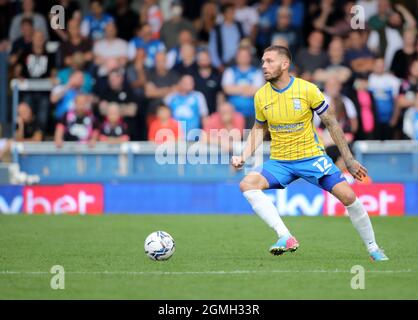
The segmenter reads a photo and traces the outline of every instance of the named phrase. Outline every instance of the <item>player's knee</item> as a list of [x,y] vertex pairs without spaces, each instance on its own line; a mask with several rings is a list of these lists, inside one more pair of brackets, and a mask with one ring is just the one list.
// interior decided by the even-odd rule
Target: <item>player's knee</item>
[[261,189],[257,182],[254,178],[246,176],[246,177],[241,180],[240,184],[240,188],[241,192],[245,192],[250,190],[254,190]]
[[340,200],[344,205],[344,206],[348,206],[354,203],[357,198],[356,194],[351,189],[351,191],[344,194]]

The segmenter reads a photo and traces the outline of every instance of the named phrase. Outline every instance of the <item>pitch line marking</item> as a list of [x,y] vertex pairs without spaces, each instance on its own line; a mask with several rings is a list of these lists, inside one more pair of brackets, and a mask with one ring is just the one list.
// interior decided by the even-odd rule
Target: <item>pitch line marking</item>
[[[350,273],[350,270],[336,269],[331,270],[236,270],[226,271],[222,270],[216,271],[66,271],[65,274],[94,275],[136,275],[140,276],[143,275],[220,275],[243,274],[252,274],[275,273]],[[0,275],[50,275],[50,272],[44,271],[19,271],[1,270]],[[380,274],[413,273],[417,271],[408,269],[400,270],[370,270],[365,273],[382,273]]]

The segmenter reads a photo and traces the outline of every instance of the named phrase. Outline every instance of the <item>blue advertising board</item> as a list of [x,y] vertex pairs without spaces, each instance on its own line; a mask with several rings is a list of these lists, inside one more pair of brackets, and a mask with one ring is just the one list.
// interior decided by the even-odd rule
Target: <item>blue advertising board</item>
[[22,212],[23,202],[23,191],[22,193],[23,188],[20,186],[9,186],[3,185],[5,186],[0,186],[0,214],[16,214]]

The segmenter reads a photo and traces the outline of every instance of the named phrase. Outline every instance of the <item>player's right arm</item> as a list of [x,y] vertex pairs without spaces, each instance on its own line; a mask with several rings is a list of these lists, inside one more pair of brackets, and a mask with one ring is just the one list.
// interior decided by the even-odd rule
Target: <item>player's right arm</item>
[[238,169],[242,167],[245,163],[252,155],[255,151],[262,143],[265,135],[268,129],[267,122],[265,117],[262,111],[263,107],[260,97],[260,90],[254,95],[255,115],[255,122],[253,127],[249,134],[243,151],[240,156],[233,156],[231,160],[231,164]]

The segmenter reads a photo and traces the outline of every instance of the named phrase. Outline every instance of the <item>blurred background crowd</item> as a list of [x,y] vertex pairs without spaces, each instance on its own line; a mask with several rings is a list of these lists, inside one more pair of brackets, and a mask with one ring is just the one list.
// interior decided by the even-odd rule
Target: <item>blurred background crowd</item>
[[[211,136],[210,129],[225,129],[241,139],[244,128],[251,128],[254,120],[253,94],[265,83],[259,62],[264,48],[273,44],[288,46],[293,56],[291,74],[318,84],[334,110],[348,141],[365,140],[418,139],[418,52],[417,31],[418,1],[360,0],[356,1],[328,0],[305,1],[299,0],[222,0],[214,1],[192,0],[108,0],[75,1],[71,0],[18,1],[0,0],[0,51],[8,53],[8,79],[48,79],[54,84],[51,91],[25,91],[20,94],[15,139],[19,141],[54,140],[58,147],[67,141],[81,141],[92,145],[99,140],[114,143],[149,140],[160,143],[168,138],[160,135],[160,129],[171,130],[173,139],[197,140],[192,129],[204,129],[209,135],[200,138],[217,144],[229,136]],[[65,7],[65,28],[54,30],[50,24],[50,8],[57,4]],[[315,122],[330,153],[334,145],[316,117]],[[363,10],[354,18],[358,4]]]

